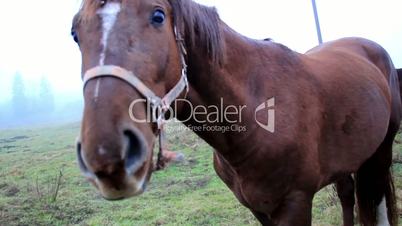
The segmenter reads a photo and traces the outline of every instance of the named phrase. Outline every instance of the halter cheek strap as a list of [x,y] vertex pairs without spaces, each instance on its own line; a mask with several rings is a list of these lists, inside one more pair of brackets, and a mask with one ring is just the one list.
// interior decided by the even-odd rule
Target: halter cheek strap
[[174,26],[174,31],[180,54],[180,58],[182,67],[180,79],[177,83],[165,96],[161,98],[158,96],[141,81],[134,73],[116,65],[111,65],[97,66],[88,70],[83,77],[83,87],[85,88],[86,84],[91,80],[103,77],[114,77],[123,80],[131,86],[147,99],[152,109],[153,122],[157,123],[159,134],[159,150],[156,170],[163,169],[165,164],[163,160],[163,152],[165,141],[164,139],[165,135],[164,133],[165,115],[172,103],[185,91],[185,95],[187,95],[189,88],[187,77],[187,65],[185,61],[185,56],[187,53],[184,44],[184,40],[182,39],[180,34]]

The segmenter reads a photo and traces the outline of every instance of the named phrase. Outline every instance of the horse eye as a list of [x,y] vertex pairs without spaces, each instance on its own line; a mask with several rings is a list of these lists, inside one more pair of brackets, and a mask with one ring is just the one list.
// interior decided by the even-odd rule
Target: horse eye
[[152,24],[155,25],[162,25],[165,20],[165,14],[162,10],[158,9],[153,12],[151,20],[152,20]]
[[78,35],[76,31],[72,30],[71,33],[71,35],[76,43],[79,44],[79,42]]

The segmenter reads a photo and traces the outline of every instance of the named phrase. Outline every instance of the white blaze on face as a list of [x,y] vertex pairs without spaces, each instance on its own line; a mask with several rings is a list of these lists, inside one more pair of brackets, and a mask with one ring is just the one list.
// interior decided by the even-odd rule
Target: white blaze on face
[[385,196],[382,200],[382,201],[378,207],[377,208],[377,226],[388,226],[390,225],[388,219],[386,203]]
[[121,9],[121,7],[120,3],[112,2],[105,4],[101,9],[97,10],[97,14],[101,17],[102,23],[102,37],[101,39],[102,51],[100,55],[99,65],[103,67],[106,56],[106,53],[108,45],[108,39],[115,23],[118,15]]

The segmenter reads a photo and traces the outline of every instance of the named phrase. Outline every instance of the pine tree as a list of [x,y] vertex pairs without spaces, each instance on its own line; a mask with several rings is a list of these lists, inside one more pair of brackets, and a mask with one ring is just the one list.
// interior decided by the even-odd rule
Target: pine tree
[[41,110],[47,113],[52,113],[54,110],[54,98],[53,91],[51,87],[51,85],[49,81],[46,77],[42,77],[40,83],[40,88],[39,95],[41,107]]
[[23,116],[27,114],[28,106],[28,102],[25,91],[25,86],[22,75],[18,73],[17,72],[14,76],[12,90],[12,106],[15,116]]

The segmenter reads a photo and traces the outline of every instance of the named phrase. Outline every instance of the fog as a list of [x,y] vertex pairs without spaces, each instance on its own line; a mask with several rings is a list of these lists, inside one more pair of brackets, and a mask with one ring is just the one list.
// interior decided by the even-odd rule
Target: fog
[[[50,0],[29,1],[25,0],[15,0],[3,4],[3,9],[0,15],[0,25],[2,32],[0,39],[0,128],[17,126],[62,123],[72,121],[79,121],[82,113],[82,88],[80,76],[80,70],[81,56],[78,48],[70,37],[71,19],[80,6],[80,0],[62,0],[58,1]],[[16,95],[15,86],[15,76],[20,76],[23,84],[23,89]],[[44,90],[40,88],[43,80],[48,80],[48,95],[43,94]],[[21,92],[23,97],[17,98],[14,96],[21,96]]]
[[55,90],[47,77],[42,77],[38,80],[34,79],[30,80],[24,80],[24,77],[20,73],[16,73],[13,78],[11,83],[11,98],[0,103],[0,129],[14,127],[19,127],[29,125],[33,126],[44,125],[57,124],[78,121],[81,117],[83,105],[82,100],[79,94],[75,95],[69,95]]
[[[3,4],[3,9],[0,15],[0,27],[2,31],[0,38],[0,128],[17,126],[61,123],[80,120],[82,109],[81,56],[78,48],[70,36],[71,21],[80,6],[81,0],[41,0],[37,1],[19,0],[13,0]],[[310,0],[255,0],[243,1],[221,0],[198,0],[198,2],[212,6],[216,6],[222,18],[227,24],[246,36],[257,39],[270,38],[300,52],[304,52],[317,44],[317,40],[312,9]],[[358,36],[371,39],[381,44],[389,52],[397,67],[402,69],[402,22],[399,11],[402,5],[401,0],[340,0],[336,1],[324,0],[316,0],[318,7],[324,41],[328,41],[347,36]]]

